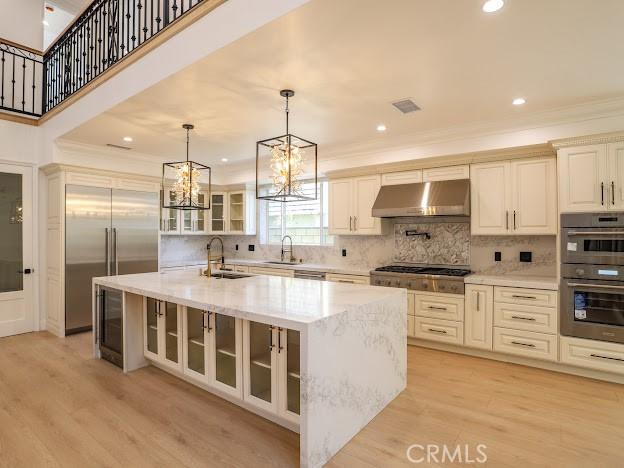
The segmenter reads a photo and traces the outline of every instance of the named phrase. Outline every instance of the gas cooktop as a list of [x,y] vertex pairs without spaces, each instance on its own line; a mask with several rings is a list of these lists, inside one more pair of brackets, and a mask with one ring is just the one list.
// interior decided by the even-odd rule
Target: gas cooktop
[[456,294],[464,294],[464,282],[463,278],[472,272],[467,269],[440,267],[413,266],[407,265],[391,265],[378,268],[371,272],[371,284],[380,286],[399,287],[415,290]]

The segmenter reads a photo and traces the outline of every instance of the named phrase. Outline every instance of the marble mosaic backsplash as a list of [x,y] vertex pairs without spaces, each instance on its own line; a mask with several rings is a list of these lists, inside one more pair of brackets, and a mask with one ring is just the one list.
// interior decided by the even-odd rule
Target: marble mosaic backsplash
[[[453,265],[469,265],[472,271],[485,274],[515,274],[533,276],[554,276],[556,272],[556,236],[470,236],[468,223],[440,222],[408,222],[398,219],[390,234],[382,236],[337,236],[332,246],[295,246],[294,255],[307,263],[322,264],[350,269],[366,271],[395,262]],[[206,258],[206,245],[210,236],[161,236],[161,265],[178,265],[193,262],[204,262]],[[223,236],[227,258],[265,260],[277,260],[280,256],[280,246],[261,244],[258,236]],[[418,236],[406,237],[405,230],[411,230],[430,233],[431,239]],[[532,263],[519,262],[520,251],[532,251]],[[494,251],[502,252],[502,261],[494,262]],[[248,245],[254,245],[255,251],[248,251]],[[343,248],[347,255],[342,257]]]

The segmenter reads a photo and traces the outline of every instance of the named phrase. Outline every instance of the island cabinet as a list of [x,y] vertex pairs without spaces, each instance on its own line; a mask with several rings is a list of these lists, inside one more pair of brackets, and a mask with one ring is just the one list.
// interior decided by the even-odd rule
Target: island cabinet
[[148,297],[144,297],[143,304],[144,346],[144,355],[148,358],[180,371],[182,367],[182,343],[180,339],[182,335],[181,316],[181,308],[176,304],[158,300]]
[[209,385],[241,399],[242,393],[242,327],[241,320],[233,317],[191,307],[183,307],[183,368],[185,375],[202,383]]
[[244,401],[265,411],[276,414],[295,423],[299,423],[300,405],[300,332],[253,321],[243,321],[243,352],[244,360],[243,365]]

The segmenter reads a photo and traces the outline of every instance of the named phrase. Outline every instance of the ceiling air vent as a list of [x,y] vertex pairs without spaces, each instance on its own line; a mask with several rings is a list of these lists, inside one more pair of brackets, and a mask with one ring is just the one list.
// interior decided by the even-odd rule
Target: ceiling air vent
[[421,110],[421,108],[414,103],[411,99],[407,98],[399,101],[393,102],[392,105],[400,111],[405,114]]
[[130,149],[132,148],[124,146],[120,145],[113,144],[107,143],[106,146],[118,149],[128,150],[132,150]]

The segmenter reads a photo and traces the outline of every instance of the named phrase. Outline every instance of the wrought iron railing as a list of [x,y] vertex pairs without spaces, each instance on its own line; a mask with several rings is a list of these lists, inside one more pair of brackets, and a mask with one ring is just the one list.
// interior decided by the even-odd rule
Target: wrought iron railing
[[44,55],[43,113],[48,112],[83,87],[190,11],[204,0],[95,0],[48,50]]
[[42,56],[28,50],[20,48],[12,43],[6,43],[0,40],[0,110],[8,111],[38,117],[42,116],[42,87],[43,65]]

